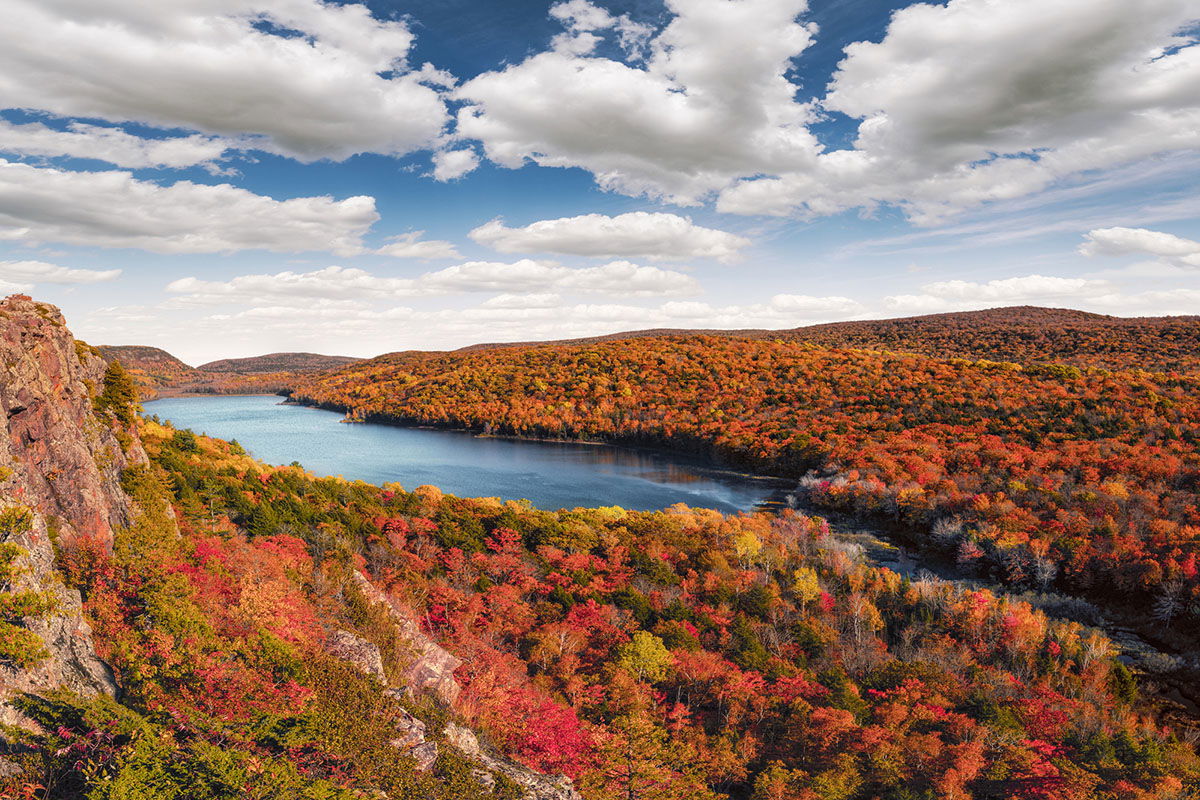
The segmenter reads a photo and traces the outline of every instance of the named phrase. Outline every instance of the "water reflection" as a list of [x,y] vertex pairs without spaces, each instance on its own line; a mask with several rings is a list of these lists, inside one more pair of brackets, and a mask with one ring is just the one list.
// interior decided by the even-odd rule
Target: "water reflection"
[[403,428],[373,424],[341,424],[341,414],[312,408],[280,405],[277,396],[171,398],[146,403],[146,411],[185,427],[225,439],[235,439],[267,464],[298,461],[313,472],[379,483],[396,481],[409,488],[428,483],[460,496],[526,499],[544,509],[617,505],[632,509],[661,509],[679,502],[729,512],[750,510],[770,500],[784,488],[779,482],[706,467],[686,458],[636,450],[575,443],[529,442],[495,437],[479,437],[463,432]]

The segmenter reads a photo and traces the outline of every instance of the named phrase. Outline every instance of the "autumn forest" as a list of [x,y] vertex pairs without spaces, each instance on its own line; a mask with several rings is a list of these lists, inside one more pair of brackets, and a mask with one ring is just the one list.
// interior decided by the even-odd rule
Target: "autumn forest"
[[[73,687],[12,693],[0,794],[6,798],[532,798],[536,800],[851,800],[1185,798],[1200,789],[1195,720],[1123,656],[1121,645],[1073,608],[1123,620],[1173,652],[1189,653],[1200,618],[1200,377],[1144,329],[1112,344],[1097,365],[1034,351],[1027,336],[980,324],[986,351],[935,355],[937,336],[901,340],[816,343],[798,335],[665,333],[608,340],[401,353],[315,371],[280,373],[291,401],[339,409],[351,420],[470,429],[482,435],[584,440],[685,452],[740,470],[789,478],[794,489],[780,507],[736,516],[682,506],[647,512],[612,507],[548,510],[520,502],[452,497],[433,486],[370,485],[257,462],[239,444],[209,438],[138,413],[139,366],[70,340],[54,312],[18,298],[7,311],[60,350],[64,385],[77,385],[92,465],[123,517],[98,528],[49,481],[22,483],[0,518],[4,674],[63,668],[50,622],[72,595],[116,692]],[[823,517],[875,528],[961,577],[907,576],[868,563]],[[1162,354],[1156,371],[1113,360],[1155,349]],[[27,583],[21,575],[50,562],[61,585]],[[54,442],[28,451],[40,469],[65,456]],[[1185,657],[1168,667],[1187,678]],[[1198,322],[1177,323],[1195,337]]]

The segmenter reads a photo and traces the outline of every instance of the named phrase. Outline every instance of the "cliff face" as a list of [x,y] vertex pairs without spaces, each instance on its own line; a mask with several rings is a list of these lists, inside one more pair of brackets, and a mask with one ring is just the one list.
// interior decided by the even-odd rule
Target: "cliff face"
[[6,701],[16,692],[34,692],[64,686],[85,694],[116,693],[112,672],[95,654],[89,626],[81,615],[79,593],[64,586],[54,567],[53,537],[65,541],[88,536],[110,545],[114,527],[130,522],[131,502],[119,485],[120,471],[130,464],[147,461],[135,431],[122,431],[94,411],[94,398],[102,390],[106,364],[91,348],[76,344],[57,309],[17,294],[0,302],[0,509],[26,508],[31,513],[21,524],[0,528],[0,543],[20,547],[15,576],[1,590],[40,592],[54,604],[50,613],[23,620],[23,626],[41,639],[49,655],[30,669],[0,660],[0,722],[22,721]]
[[92,348],[76,344],[57,308],[16,294],[0,302],[0,435],[0,474],[8,476],[0,485],[0,494],[53,519],[64,540],[87,536],[111,543],[113,527],[130,523],[131,503],[119,485],[120,472],[128,465],[148,461],[134,430],[126,432],[124,447],[114,426],[97,417],[92,404],[103,388],[106,363]]

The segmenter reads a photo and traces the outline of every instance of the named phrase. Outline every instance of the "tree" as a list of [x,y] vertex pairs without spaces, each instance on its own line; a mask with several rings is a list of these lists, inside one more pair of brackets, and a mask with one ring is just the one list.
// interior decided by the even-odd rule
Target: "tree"
[[661,681],[665,678],[672,659],[671,654],[660,638],[646,631],[637,631],[631,640],[621,647],[617,662],[619,666],[636,675],[638,679],[654,683]]
[[136,414],[139,409],[137,389],[130,376],[117,360],[108,365],[103,378],[103,389],[96,403],[98,409],[109,413],[123,426],[128,427],[132,425]]
[[600,768],[585,779],[584,785],[594,789],[598,795],[629,800],[717,800],[717,795],[709,789],[693,763],[692,755],[682,744],[672,741],[666,731],[656,725],[645,714],[634,712],[617,718],[609,727],[613,734],[599,749],[597,762]]

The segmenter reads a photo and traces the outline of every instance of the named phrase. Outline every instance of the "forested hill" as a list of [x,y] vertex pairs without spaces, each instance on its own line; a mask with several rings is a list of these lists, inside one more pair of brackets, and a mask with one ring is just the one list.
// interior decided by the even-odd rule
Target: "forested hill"
[[[704,335],[737,338],[811,341],[825,346],[891,350],[937,357],[955,357],[1001,361],[1057,363],[1113,369],[1141,369],[1156,371],[1200,372],[1200,316],[1124,318],[1072,310],[1024,306],[881,320],[837,322],[785,330],[644,330],[558,342],[552,344],[579,344],[670,335]],[[514,344],[485,344],[469,346],[462,351],[532,346],[540,343],[529,342]]]
[[868,350],[827,348],[807,342],[702,336],[676,336],[535,347],[385,356],[294,384],[294,399],[344,410],[353,418],[452,426],[523,436],[599,439],[700,453],[739,468],[799,478],[811,504],[895,524],[915,541],[957,560],[965,570],[1021,587],[1056,587],[1118,609],[1136,609],[1163,629],[1194,632],[1200,621],[1200,507],[1200,378],[1136,371],[1117,372],[1066,365],[933,358]]
[[275,353],[256,357],[219,360],[191,367],[164,350],[147,346],[100,346],[99,350],[107,362],[120,361],[138,387],[142,400],[149,400],[161,395],[186,394],[272,393],[286,389],[297,375],[337,368],[361,360],[352,357],[328,356],[310,353]]
[[168,386],[203,380],[203,376],[197,369],[185,363],[166,351],[155,347],[135,345],[127,345],[117,346],[99,346],[98,350],[107,362],[119,360],[138,384],[142,385],[151,390],[158,390]]
[[[1104,633],[1043,614],[1024,602],[930,578],[912,580],[865,564],[818,519],[792,512],[730,516],[678,506],[657,513],[615,507],[546,511],[522,503],[450,497],[434,487],[373,486],[255,462],[240,447],[139,418],[128,374],[72,339],[56,309],[17,296],[0,308],[0,708],[0,759],[0,797],[45,800],[356,800],[935,800],[1176,800],[1200,790],[1200,760],[1191,744],[1157,718]],[[601,360],[585,354],[588,388],[607,398]],[[682,363],[679,342],[639,366]],[[693,364],[678,386],[701,378]],[[754,397],[750,383],[726,388]],[[536,383],[508,388],[548,393]]]
[[200,365],[198,369],[206,372],[217,373],[253,374],[285,372],[308,372],[325,370],[342,366],[361,360],[357,358],[341,356],[332,356],[302,352],[282,352],[253,357],[217,360]]

